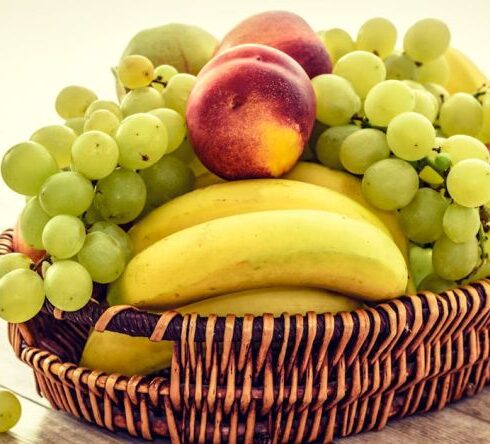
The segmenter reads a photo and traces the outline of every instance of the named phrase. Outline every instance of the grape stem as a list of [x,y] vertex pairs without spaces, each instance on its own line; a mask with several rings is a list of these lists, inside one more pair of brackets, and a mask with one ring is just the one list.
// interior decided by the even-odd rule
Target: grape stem
[[154,83],[161,85],[164,87],[166,87],[168,83],[168,82],[163,81],[155,79],[151,81],[152,85]]
[[474,97],[479,100],[482,97],[486,95],[489,89],[487,85],[485,83],[479,87],[477,91],[473,94]]
[[359,122],[361,126],[361,128],[365,129],[366,128],[376,129],[385,133],[386,133],[387,129],[388,128],[380,126],[374,125],[372,125],[366,117],[363,117],[356,114],[351,119],[351,123],[354,124],[357,122]]

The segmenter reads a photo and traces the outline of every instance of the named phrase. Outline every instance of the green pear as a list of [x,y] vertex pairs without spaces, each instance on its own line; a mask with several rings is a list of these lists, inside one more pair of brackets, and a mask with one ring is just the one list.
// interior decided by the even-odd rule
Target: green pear
[[145,56],[151,60],[155,67],[164,64],[168,64],[173,66],[180,72],[184,72],[197,75],[202,68],[213,56],[218,43],[217,39],[206,31],[198,27],[194,26],[176,23],[171,23],[159,27],[147,29],[140,32],[133,37],[127,46],[122,56],[137,54]]

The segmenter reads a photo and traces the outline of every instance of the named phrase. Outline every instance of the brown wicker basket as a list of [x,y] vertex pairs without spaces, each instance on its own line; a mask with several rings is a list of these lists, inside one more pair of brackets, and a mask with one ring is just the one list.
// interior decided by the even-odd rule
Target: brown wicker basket
[[[306,316],[255,316],[200,317],[196,314],[182,316],[170,311],[159,315],[147,313],[128,306],[107,307],[94,301],[78,312],[62,313],[48,304],[38,316],[25,324],[9,325],[9,338],[17,356],[33,369],[39,393],[56,409],[64,410],[83,420],[113,431],[123,430],[134,436],[149,440],[166,436],[173,442],[330,442],[334,438],[385,427],[388,420],[443,407],[452,401],[478,393],[490,379],[490,281],[484,281],[437,295],[427,292],[411,297],[404,297],[373,307],[336,315],[310,313]],[[160,340],[175,341],[171,368],[166,373],[153,377],[109,375],[97,370],[78,367],[77,363],[91,327]],[[12,247],[12,233],[7,231],[0,238],[0,254],[9,253]]]

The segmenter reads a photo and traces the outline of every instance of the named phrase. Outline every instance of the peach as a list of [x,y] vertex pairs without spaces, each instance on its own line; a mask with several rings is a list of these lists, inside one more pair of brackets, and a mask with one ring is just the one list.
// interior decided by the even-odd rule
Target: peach
[[13,232],[13,244],[12,242],[13,251],[20,253],[22,253],[31,258],[34,263],[36,263],[46,256],[46,252],[42,250],[38,250],[31,247],[25,242],[22,236],[20,228],[19,222],[18,220]]
[[269,11],[252,16],[241,22],[226,35],[216,50],[218,54],[238,44],[253,43],[271,46],[286,53],[297,61],[303,68],[310,78],[332,71],[332,62],[322,42],[306,21],[299,16],[290,12],[282,11]]
[[315,119],[315,96],[309,78],[299,64],[285,53],[267,46],[250,44],[235,47],[222,53],[210,61],[202,70],[188,100],[186,116],[190,140],[200,161],[212,172],[225,179],[237,179],[279,176],[291,169],[301,155],[310,135]]

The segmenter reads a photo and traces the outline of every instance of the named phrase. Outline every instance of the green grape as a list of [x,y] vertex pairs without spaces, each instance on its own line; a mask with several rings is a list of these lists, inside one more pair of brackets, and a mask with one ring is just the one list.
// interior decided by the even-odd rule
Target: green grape
[[319,121],[327,125],[332,126],[347,124],[350,120],[361,108],[361,101],[348,81],[339,76],[331,74],[323,74],[312,79],[312,84],[316,98],[316,116]]
[[166,154],[173,152],[180,146],[186,136],[187,132],[186,123],[183,117],[177,112],[169,108],[159,108],[148,112],[151,114],[159,118],[164,124],[167,131],[168,143]]
[[165,64],[159,66],[155,68],[154,73],[154,79],[152,85],[155,89],[161,92],[165,89],[169,81],[174,75],[178,74],[178,70],[170,65]]
[[42,207],[50,216],[65,214],[79,216],[89,208],[93,200],[94,194],[94,190],[91,182],[79,173],[71,171],[64,171],[51,176],[44,182],[39,195],[39,200]]
[[490,166],[487,162],[477,159],[466,159],[453,166],[449,172],[447,179],[447,188],[449,193],[455,202],[463,206],[472,208],[481,206],[490,202]]
[[89,302],[92,295],[93,285],[89,272],[79,263],[72,260],[62,260],[54,263],[47,269],[44,281],[44,288],[47,298],[52,305],[61,310],[70,312],[79,310],[85,306]]
[[394,117],[404,112],[408,112],[413,110],[415,106],[415,96],[413,90],[401,81],[395,80],[388,80],[380,83],[375,86],[369,91],[364,104],[364,108],[366,116],[373,125],[383,126],[387,126]]
[[84,132],[86,132],[94,130],[101,131],[113,137],[120,123],[120,121],[114,114],[107,110],[97,110],[90,114],[85,121],[84,128]]
[[41,276],[44,278],[46,274],[47,270],[52,264],[52,263],[56,262],[55,258],[53,257],[51,257],[51,262],[47,261],[43,261],[41,264]]
[[21,405],[16,395],[11,392],[4,390],[0,390],[0,433],[4,433],[8,431],[14,427],[18,422],[21,416],[22,412]]
[[125,255],[118,243],[112,236],[101,231],[95,231],[88,234],[83,247],[78,254],[78,262],[87,269],[93,281],[105,284],[115,281],[121,275],[124,270],[126,261]]
[[487,92],[482,99],[482,125],[478,137],[482,142],[488,145],[490,142],[490,93]]
[[435,169],[428,165],[427,165],[422,168],[422,169],[419,174],[420,179],[424,182],[436,188],[440,186],[444,183],[444,179]]
[[102,216],[98,210],[95,205],[95,202],[93,202],[89,209],[84,213],[82,218],[85,224],[90,226],[91,225],[95,224],[95,223],[103,220]]
[[482,279],[490,277],[490,256],[488,256],[488,252],[490,252],[490,238],[487,234],[484,246],[485,252],[487,252],[487,257],[482,261],[477,270],[476,270],[468,277],[467,281],[462,282],[465,285],[470,282],[474,282]]
[[475,238],[481,226],[479,210],[475,208],[469,208],[461,206],[457,204],[451,204],[445,212],[443,220],[443,229],[446,236],[452,241],[456,243],[461,243],[468,242]]
[[29,269],[17,269],[8,273],[0,279],[0,318],[8,322],[15,323],[20,323],[28,321],[38,314],[44,304],[45,296],[42,278],[35,272]]
[[9,149],[3,158],[1,165],[1,175],[6,184],[14,191],[20,194],[31,196],[37,194],[45,180],[58,171],[58,166],[55,160],[48,150],[38,143],[34,142],[23,142]]
[[180,73],[171,77],[164,92],[166,107],[170,108],[178,112],[185,118],[185,114],[188,98],[196,82],[197,78],[190,74]]
[[418,82],[414,80],[413,80],[406,79],[401,81],[408,86],[413,90],[425,90],[424,86]]
[[441,105],[439,121],[441,129],[446,136],[450,136],[459,134],[463,134],[473,136],[477,136],[481,129],[483,120],[483,111],[482,106],[476,98],[470,94],[466,93],[456,93],[450,97]]
[[433,273],[432,256],[432,248],[423,248],[416,245],[411,245],[409,251],[409,262],[410,274],[414,282],[415,287],[418,289],[422,281],[429,275]]
[[130,55],[124,57],[119,64],[118,69],[118,73],[119,79],[124,86],[129,89],[134,89],[148,86],[152,81],[154,77],[154,67],[151,61],[147,57],[140,55]]
[[349,81],[360,98],[364,99],[373,86],[386,79],[386,69],[384,63],[378,56],[366,51],[354,51],[343,56],[334,67],[333,73],[344,78]]
[[74,117],[76,118],[72,118],[65,121],[64,125],[70,128],[74,131],[77,136],[83,133],[84,129],[85,122],[85,118],[83,117]]
[[187,164],[191,163],[196,157],[194,150],[187,136],[176,150],[171,153],[171,156],[177,158]]
[[333,64],[336,64],[339,59],[346,54],[355,50],[355,45],[352,38],[345,30],[338,28],[333,28],[326,31],[322,31],[318,34],[323,43],[331,59]]
[[423,85],[426,90],[432,94],[437,101],[439,108],[450,96],[449,92],[441,85],[434,83],[427,83]]
[[444,279],[453,281],[462,279],[469,275],[478,264],[479,256],[479,247],[478,240],[474,238],[467,242],[461,243],[456,243],[450,240],[447,236],[443,235],[435,242],[433,249],[433,264],[435,272]]
[[11,271],[18,269],[30,269],[33,264],[32,260],[26,255],[21,253],[12,253],[8,254],[2,255],[0,257],[0,279],[5,275]]
[[42,145],[51,153],[58,163],[59,168],[67,168],[70,164],[71,147],[77,136],[75,132],[69,127],[62,125],[50,125],[42,128],[38,130],[31,136],[31,140]]
[[365,198],[374,206],[380,209],[390,211],[402,208],[409,204],[414,197],[418,189],[419,181],[417,173],[411,165],[403,160],[390,158],[382,160],[374,164],[367,169],[362,181],[362,191]]
[[[72,169],[82,174],[90,180],[102,179],[112,173],[118,164],[119,154],[119,149],[115,140],[103,131],[88,131],[77,138],[72,147]],[[96,111],[94,115],[102,111]]]
[[98,98],[91,90],[81,86],[68,86],[61,90],[56,98],[55,107],[58,114],[64,119],[69,119],[79,117],[83,117],[90,104]]
[[377,17],[379,18],[372,18],[364,23],[359,30],[356,43],[356,49],[371,52],[384,59],[392,53],[395,47],[397,38],[397,31],[392,22],[384,18]]
[[451,166],[452,164],[451,157],[446,153],[438,153],[434,158],[433,163],[436,169],[439,173],[443,173],[447,171]]
[[81,220],[76,217],[67,215],[57,215],[50,220],[46,225],[43,231],[42,238],[45,250],[51,255],[61,259],[67,259],[77,254],[83,246],[86,234],[84,225]]
[[43,250],[42,233],[46,224],[50,220],[50,216],[46,213],[40,204],[39,198],[35,196],[28,201],[21,214],[20,219],[20,229],[23,239],[27,244],[29,246],[38,250]]
[[450,33],[449,29],[445,23],[436,19],[428,18],[416,22],[406,33],[404,39],[404,49],[408,56],[414,60],[423,63],[430,62],[442,56],[446,52],[449,47],[450,41]]
[[442,233],[442,223],[444,214],[448,205],[446,199],[438,192],[430,188],[421,188],[416,193],[412,201],[399,211],[399,218],[402,229],[407,237],[412,241],[421,244],[432,242],[439,238]]
[[310,157],[306,160],[316,161],[316,153],[315,148],[318,140],[321,135],[328,127],[328,126],[322,123],[317,120],[315,120],[314,126],[306,147],[305,146],[305,151],[300,159],[303,160],[303,157],[308,156]]
[[[439,148],[440,149],[447,138],[446,137],[442,137],[437,135],[436,138],[435,144],[435,148]],[[434,152],[437,153],[437,151]]]
[[416,70],[415,80],[421,83],[434,83],[439,84],[444,86],[448,83],[450,71],[449,66],[444,55],[430,62],[425,63],[418,67]]
[[123,116],[122,112],[118,104],[114,102],[105,100],[100,100],[100,99],[91,103],[87,109],[85,114],[85,118],[88,118],[94,112],[98,110],[107,110],[113,113],[118,119],[118,120],[122,120]]
[[108,221],[118,224],[124,224],[132,221],[140,214],[144,207],[147,194],[145,185],[143,180],[138,174],[133,171],[121,168],[116,170],[107,177],[99,181],[96,188],[95,203],[96,208],[103,218]]
[[438,294],[443,292],[457,287],[458,286],[456,282],[444,279],[440,277],[437,274],[433,273],[425,277],[419,285],[418,290],[423,291],[430,291]]
[[437,117],[439,110],[439,105],[435,97],[425,89],[421,90],[417,89],[418,90],[414,90],[415,104],[413,111],[422,115],[426,117],[430,122],[434,123]]
[[129,91],[130,92],[124,96],[121,105],[122,112],[125,117],[139,113],[145,113],[158,108],[164,107],[165,103],[162,94],[152,87],[144,87]]
[[416,66],[415,62],[414,62],[404,54],[392,54],[384,60],[386,71],[386,79],[402,80],[415,78]]
[[119,147],[119,163],[122,167],[135,170],[147,168],[156,163],[166,152],[168,145],[168,138],[166,128],[162,121],[157,117],[153,115],[142,113],[138,113],[124,119],[117,130],[115,138]]
[[342,170],[344,169],[340,159],[340,153],[342,142],[350,135],[354,132],[360,129],[355,125],[345,125],[343,126],[333,127],[329,128],[322,133],[318,139],[316,144],[315,151],[319,161],[324,165],[333,169]]
[[427,156],[431,152],[435,142],[435,131],[431,121],[424,116],[415,112],[406,112],[398,115],[391,120],[387,129],[387,141],[393,153],[398,157],[404,160],[412,161],[419,160]]
[[442,144],[441,147],[442,152],[448,154],[453,164],[456,164],[461,161],[467,159],[479,159],[488,162],[490,161],[490,156],[487,147],[479,140],[473,137],[465,135],[454,135],[445,140]]
[[390,149],[387,143],[386,136],[381,130],[369,129],[361,129],[352,133],[342,142],[340,150],[340,160],[344,168],[348,171],[354,174],[363,174],[373,164],[380,160],[388,158],[390,154]]
[[195,181],[195,177],[193,171],[185,164],[177,158],[169,157],[165,156],[153,166],[147,169],[140,171],[140,175],[143,179],[145,183],[147,191],[147,197],[149,204],[155,207],[159,206],[168,201],[193,190]]
[[98,232],[102,232],[112,237],[117,243],[119,247],[123,253],[125,257],[126,263],[130,260],[133,254],[133,249],[131,240],[129,236],[122,228],[115,224],[111,222],[103,221],[98,221],[89,229],[89,233]]

